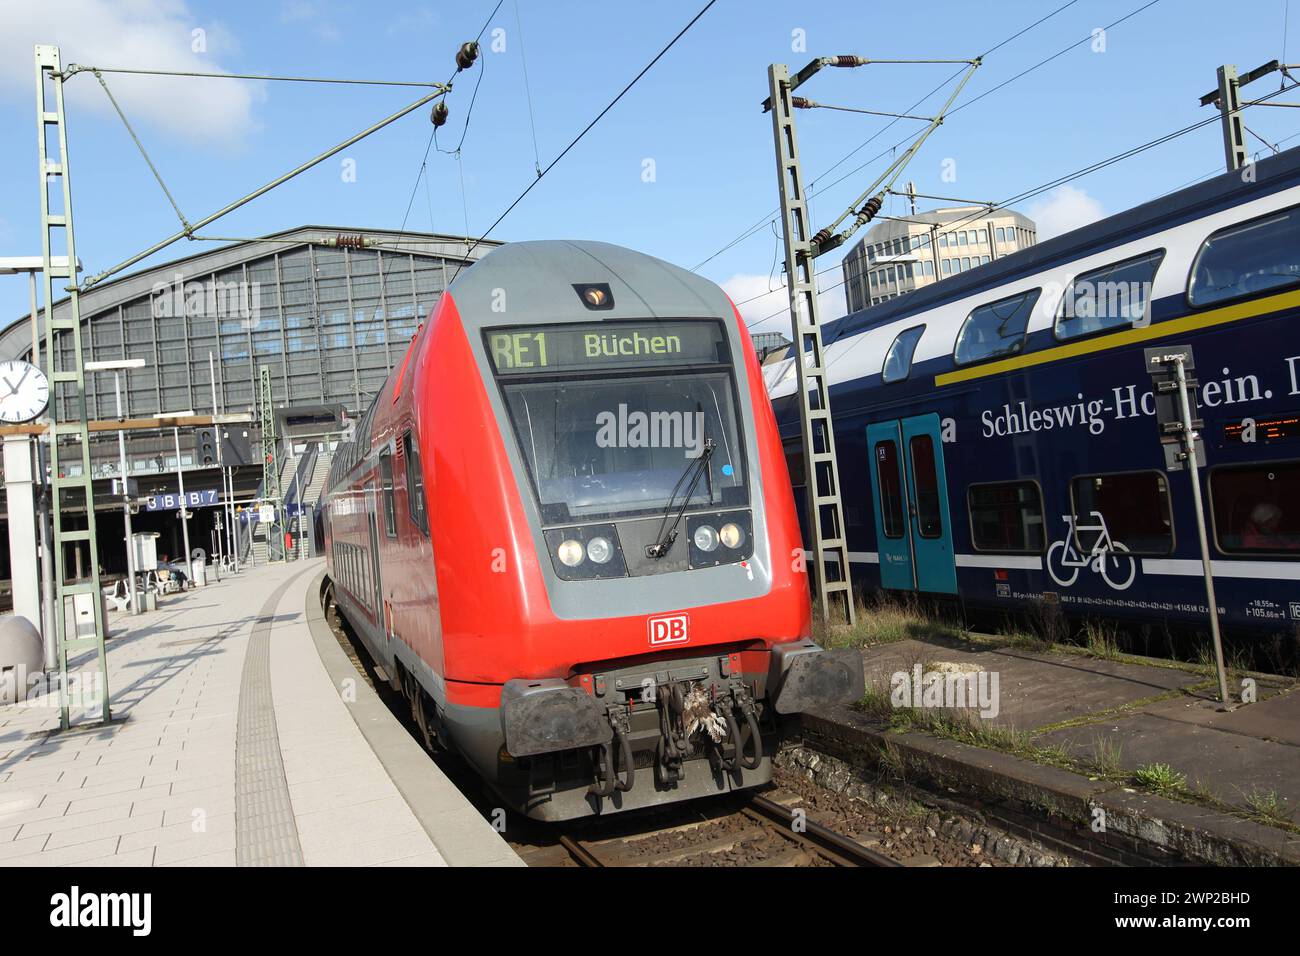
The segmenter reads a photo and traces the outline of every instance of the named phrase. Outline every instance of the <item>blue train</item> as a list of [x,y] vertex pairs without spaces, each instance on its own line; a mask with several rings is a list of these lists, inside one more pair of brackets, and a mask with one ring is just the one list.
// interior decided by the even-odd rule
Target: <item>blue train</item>
[[[1300,149],[1293,149],[827,324],[824,337],[851,564],[856,588],[953,597],[970,611],[1019,612],[1048,602],[1071,616],[1154,624],[1205,625],[1207,609],[1189,471],[1166,469],[1144,347],[1190,344],[1196,361],[1196,396],[1207,460],[1201,472],[1221,621],[1228,632],[1300,634]],[[788,358],[765,369],[798,495],[805,494],[793,365]]]

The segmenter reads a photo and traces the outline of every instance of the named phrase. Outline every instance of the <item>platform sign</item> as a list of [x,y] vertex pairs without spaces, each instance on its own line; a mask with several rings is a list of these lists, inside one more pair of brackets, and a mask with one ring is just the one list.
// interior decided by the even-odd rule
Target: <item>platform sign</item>
[[146,510],[151,512],[180,510],[183,506],[187,508],[211,506],[219,505],[219,492],[215,489],[194,491],[187,491],[184,496],[172,493],[155,495],[146,500]]
[[258,520],[262,523],[274,523],[275,519],[275,508],[271,505],[264,505],[260,507],[258,514]]
[[1197,417],[1198,380],[1190,374],[1195,368],[1192,348],[1187,344],[1144,349],[1144,361],[1154,384],[1155,415],[1168,471],[1184,471],[1188,455],[1183,436],[1185,430],[1180,393],[1181,389],[1175,365],[1181,361],[1189,406],[1192,416],[1191,426],[1195,436],[1194,448],[1198,466],[1204,467],[1206,463],[1204,441],[1200,434],[1203,427],[1203,420]]
[[1195,368],[1191,345],[1169,345],[1144,349],[1144,361],[1153,381],[1159,432],[1168,471],[1188,470],[1199,541],[1220,700],[1223,708],[1232,708],[1224,663],[1207,523],[1198,470],[1205,465],[1205,449],[1201,434],[1203,423],[1197,416],[1199,391],[1196,380],[1190,374]]

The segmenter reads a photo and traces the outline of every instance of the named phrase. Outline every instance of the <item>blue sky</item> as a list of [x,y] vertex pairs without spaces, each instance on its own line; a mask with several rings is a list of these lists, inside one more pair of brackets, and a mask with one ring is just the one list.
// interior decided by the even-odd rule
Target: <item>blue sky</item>
[[[759,111],[770,62],[801,66],[816,55],[855,53],[875,58],[957,58],[977,55],[1053,10],[1065,0],[900,3],[719,1],[492,234],[499,239],[578,237],[624,243],[691,269],[777,208],[770,119]],[[329,0],[269,0],[219,3],[200,0],[0,0],[0,176],[0,256],[39,253],[32,43],[58,43],[66,64],[435,81],[448,78],[457,45],[476,34],[496,2],[372,4]],[[1228,17],[1214,0],[1161,0],[1105,33],[1103,51],[1090,41],[956,114],[928,142],[908,173],[921,192],[997,201],[1211,115],[1197,103],[1224,61],[1246,70],[1283,54],[1287,0],[1238,0]],[[457,80],[439,147],[455,148],[477,82],[481,84],[460,158],[433,151],[407,220],[407,228],[458,233],[485,229],[534,176],[535,155],[522,68],[526,59],[540,161],[544,167],[696,12],[705,0],[661,0],[655,3],[505,0],[484,38],[483,66]],[[203,216],[419,97],[418,90],[111,76],[106,77],[187,216]],[[111,266],[177,230],[174,214],[90,73],[69,81],[69,124],[78,252],[89,273]],[[207,229],[210,235],[253,236],[308,223],[368,227],[401,226],[430,131],[427,106]],[[1126,208],[1217,170],[1222,162],[1218,126],[1214,124],[1021,206],[1047,235]],[[1142,6],[1145,0],[1080,0],[988,57],[958,102],[964,102]],[[824,72],[800,92],[821,102],[901,112],[953,71],[950,66],[884,66]],[[902,139],[909,126],[849,112],[809,111],[798,114],[805,173],[812,180],[873,134],[879,137],[834,173],[839,176]],[[778,240],[766,225],[700,269],[741,300],[778,288],[742,308],[751,321],[781,309],[785,297],[771,271]],[[834,218],[888,161],[887,157],[814,198],[817,225]],[[1249,127],[1269,142],[1300,140],[1300,111],[1257,108],[1246,115]],[[0,316],[15,317],[28,310],[25,279],[0,276]],[[1299,0],[1291,17],[1288,59],[1300,62]],[[201,244],[182,241],[150,262],[193,254]],[[1252,96],[1277,89],[1276,75],[1247,89]],[[941,180],[945,159],[955,162],[956,182]],[[833,315],[843,308],[840,292],[825,295]],[[355,161],[355,182],[343,176],[343,158]],[[791,50],[797,30],[807,51]]]

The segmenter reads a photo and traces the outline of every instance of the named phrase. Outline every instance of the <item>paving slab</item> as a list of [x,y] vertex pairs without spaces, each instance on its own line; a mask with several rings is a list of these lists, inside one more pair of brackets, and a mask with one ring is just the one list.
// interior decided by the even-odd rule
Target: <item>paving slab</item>
[[[1216,699],[1214,681],[1199,671],[1141,658],[1109,660],[1063,651],[1030,651],[985,641],[909,640],[866,648],[863,652],[867,685],[888,694],[896,673],[947,671],[998,675],[998,710],[987,725],[1020,731],[1038,748],[1057,748],[1088,763],[1104,753],[1130,779],[1106,779],[1055,769],[1051,772],[1078,778],[1081,787],[1073,789],[1030,769],[1030,759],[943,741],[944,747],[916,745],[916,733],[895,737],[912,742],[915,761],[941,769],[948,779],[962,779],[990,792],[1041,791],[1055,802],[1087,793],[1084,804],[1110,802],[1134,819],[1135,832],[1152,826],[1139,817],[1156,806],[1163,822],[1157,828],[1177,846],[1205,853],[1207,859],[1232,860],[1231,840],[1249,840],[1251,847],[1244,859],[1265,859],[1275,850],[1287,859],[1300,859],[1300,832],[1295,827],[1300,808],[1300,686],[1293,678],[1253,674],[1259,701],[1225,710]],[[1131,773],[1154,764],[1167,764],[1198,792],[1173,801],[1133,789]],[[869,718],[844,710],[820,716],[852,733],[872,735]],[[1256,811],[1261,801],[1273,803],[1282,827],[1260,823]],[[1169,836],[1171,819],[1178,819],[1177,836]],[[964,709],[979,724],[974,707]]]
[[994,648],[975,642],[936,644],[912,639],[867,649],[864,653],[866,685],[888,692],[895,674],[912,674],[918,664],[924,673],[948,665],[962,665],[998,675],[999,704],[996,715],[990,718],[997,727],[1026,731],[1049,724],[1127,705],[1203,683],[1206,678],[1180,670],[1006,648]]
[[[385,729],[367,734],[337,686],[338,659],[351,666],[331,636],[333,655],[321,636],[318,591],[323,562],[318,560],[250,569],[197,590],[165,598],[157,611],[136,617],[114,612],[109,615],[108,676],[113,723],[93,726],[99,705],[73,711],[73,729],[60,733],[56,695],[0,706],[0,865],[234,866],[274,864],[441,866],[449,862],[519,865],[518,859],[370,692],[365,721]],[[70,671],[94,666],[93,655],[83,654],[70,661]],[[430,794],[441,810],[430,814]]]

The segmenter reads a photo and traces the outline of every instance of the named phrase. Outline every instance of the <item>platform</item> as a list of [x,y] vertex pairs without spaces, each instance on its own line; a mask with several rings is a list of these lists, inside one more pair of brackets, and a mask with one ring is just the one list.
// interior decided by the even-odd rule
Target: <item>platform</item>
[[[1300,863],[1300,683],[1287,677],[1233,672],[1229,685],[1239,693],[1243,678],[1254,679],[1258,700],[1226,712],[1219,707],[1213,670],[1129,655],[1091,656],[1079,649],[1027,647],[1004,639],[979,636],[964,640],[937,637],[905,640],[863,648],[869,706],[825,711],[805,721],[813,734],[823,734],[855,749],[889,745],[917,771],[941,777],[944,786],[987,804],[1006,798],[1042,808],[1086,828],[1101,806],[1114,824],[1172,853],[1210,863]],[[943,725],[889,716],[887,703],[898,674],[912,675],[919,666],[922,672],[984,672],[998,677],[996,714],[966,707],[971,733],[961,732],[962,722]],[[1167,788],[1144,786],[1137,772],[1164,764],[1176,784]]]
[[324,562],[317,560],[249,569],[203,588],[163,599],[157,611],[136,617],[111,612],[107,665],[114,723],[94,729],[58,732],[57,700],[48,695],[0,708],[0,866],[521,865],[516,855],[429,758],[367,686],[322,621],[317,595]]

